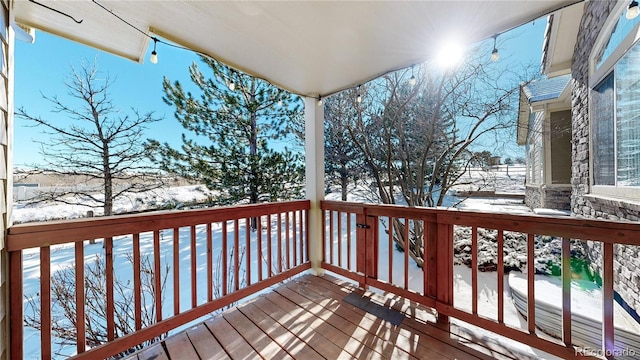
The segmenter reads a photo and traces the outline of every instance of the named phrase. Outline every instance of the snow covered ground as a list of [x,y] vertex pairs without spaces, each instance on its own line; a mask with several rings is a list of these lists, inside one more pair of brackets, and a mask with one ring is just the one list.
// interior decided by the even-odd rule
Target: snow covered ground
[[[131,194],[128,196],[119,198],[115,201],[113,210],[115,214],[127,212],[143,211],[160,207],[163,208],[179,208],[181,204],[200,201],[205,201],[212,192],[203,185],[191,185],[187,186],[180,186],[151,190],[147,192]],[[92,210],[97,217],[103,214],[103,209],[97,204],[91,207],[78,205],[71,205],[51,202],[35,204],[29,204],[25,201],[20,202],[14,202],[12,217],[14,223],[81,218],[86,217],[87,211]]]
[[[168,208],[180,208],[180,204],[200,200],[205,200],[210,194],[204,186],[181,186],[150,192],[146,194],[137,194],[116,203],[115,212],[141,211],[157,206]],[[455,190],[488,190],[498,192],[524,193],[524,166],[509,167],[508,174],[504,166],[494,171],[473,170],[468,176],[475,184],[461,186]],[[13,221],[17,223],[64,218],[75,218],[84,217],[88,209],[84,207],[58,204],[46,204],[30,205],[15,203],[13,210]],[[527,213],[531,212],[520,200],[514,199],[493,197],[489,198],[467,198],[458,207],[472,210],[517,213]],[[478,279],[479,283],[478,303],[480,314],[490,318],[497,318],[497,277],[495,272],[481,272]],[[471,311],[471,271],[466,265],[455,265],[455,288],[454,303],[456,307]],[[25,273],[24,288],[25,295],[35,295],[39,290],[39,258],[37,249],[25,252],[24,268]],[[127,262],[125,255],[131,252],[131,240],[128,236],[114,241],[114,247],[116,276],[126,280],[131,278],[131,264]],[[462,324],[486,341],[504,344],[506,343],[533,357],[546,358],[554,358],[539,351],[468,325]],[[526,329],[526,322],[518,313],[513,305],[505,276],[505,302],[504,315],[505,323],[516,328]],[[52,257],[58,269],[73,264],[73,250],[71,246],[59,246],[52,249]],[[39,358],[39,333],[31,329],[26,329],[25,342],[34,346],[25,346],[26,358]],[[409,288],[422,291],[422,271],[413,264],[409,269]],[[190,273],[181,270],[180,285],[186,287],[181,302],[183,308],[190,306]],[[369,202],[373,199],[369,190],[360,187],[349,193],[349,201]],[[392,249],[394,261],[394,276],[393,283],[401,284],[404,276],[404,269],[395,270],[396,264],[402,264],[404,254]],[[172,235],[167,233],[162,236],[161,244],[162,258],[172,259]],[[90,262],[99,253],[103,252],[102,246],[98,244],[86,247],[85,259]],[[180,244],[180,257],[184,268],[189,268],[189,243]],[[388,237],[381,231],[380,259],[388,258]],[[199,245],[198,270],[203,271],[206,262],[204,258],[206,251]],[[381,259],[380,264],[380,276],[383,281],[388,271],[388,264]],[[197,227],[196,234],[199,244],[204,242],[205,230]],[[173,307],[169,295],[164,310],[170,317]],[[205,279],[204,276],[197,278],[198,289],[206,289]],[[151,234],[141,234],[141,244],[149,244]],[[206,293],[198,291],[198,303],[205,301]],[[326,199],[340,199],[338,192],[327,195]],[[101,208],[93,208],[98,216],[101,212]],[[172,284],[172,276],[170,272],[168,284]],[[252,260],[252,266],[257,266],[256,260]],[[451,204],[460,199],[451,199]],[[219,247],[213,253],[221,251]],[[538,292],[537,296],[544,296]]]

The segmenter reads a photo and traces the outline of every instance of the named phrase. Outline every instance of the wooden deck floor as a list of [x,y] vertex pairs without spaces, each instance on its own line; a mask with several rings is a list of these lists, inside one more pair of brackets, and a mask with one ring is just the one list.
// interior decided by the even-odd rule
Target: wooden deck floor
[[[468,359],[521,358],[523,354],[500,352],[456,335],[433,323],[434,317],[432,311],[421,307],[402,298],[391,295],[384,296],[367,292],[329,275],[318,277],[306,275],[289,281],[270,292],[238,306],[183,332],[171,336],[164,341],[133,355],[130,359],[179,359],[183,360],[198,359],[359,359]],[[365,295],[374,304],[370,308],[383,310],[378,316],[345,302],[344,297],[351,293]],[[379,316],[385,317],[385,311],[397,314],[395,310],[401,312],[401,324],[397,326]]]

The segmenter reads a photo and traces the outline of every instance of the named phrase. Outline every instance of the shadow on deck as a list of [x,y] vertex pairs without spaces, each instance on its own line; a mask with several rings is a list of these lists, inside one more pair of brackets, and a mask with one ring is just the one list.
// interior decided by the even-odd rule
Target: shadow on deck
[[365,291],[352,284],[328,275],[320,277],[306,275],[291,280],[256,298],[228,310],[212,319],[170,337],[133,355],[128,359],[259,359],[372,359],[522,359],[530,356],[506,348],[496,349],[495,344],[485,344],[469,337],[454,325],[449,327],[436,324],[433,311],[393,294],[381,295]]

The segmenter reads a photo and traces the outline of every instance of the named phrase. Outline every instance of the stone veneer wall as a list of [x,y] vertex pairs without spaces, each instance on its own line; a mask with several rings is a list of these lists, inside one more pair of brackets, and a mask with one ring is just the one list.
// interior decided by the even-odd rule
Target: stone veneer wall
[[571,186],[552,186],[548,187],[544,185],[540,186],[533,186],[529,185],[525,187],[525,204],[530,208],[545,208],[559,210],[570,210],[572,189]]
[[571,210],[571,202],[572,186],[556,186],[558,185],[544,188],[544,207],[546,208],[560,210]]
[[[616,1],[587,1],[577,38],[572,69],[572,133],[572,186],[571,209],[573,215],[591,218],[638,221],[640,217],[640,205],[619,200],[615,200],[589,195],[589,118],[588,114],[589,86],[589,57],[597,37],[611,11],[616,6]],[[615,246],[616,256],[614,260],[615,276],[615,289],[631,307],[640,312],[640,273],[640,247]],[[592,260],[596,266],[593,270],[598,270],[598,266],[601,262],[601,252],[599,244],[587,242],[587,250]]]
[[542,194],[539,186],[531,186],[527,185],[525,188],[525,205],[532,209],[544,207],[542,205]]

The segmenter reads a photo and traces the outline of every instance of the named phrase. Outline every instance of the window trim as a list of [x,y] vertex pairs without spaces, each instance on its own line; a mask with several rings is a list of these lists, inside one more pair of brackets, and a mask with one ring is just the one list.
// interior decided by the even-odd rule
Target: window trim
[[612,53],[602,65],[599,69],[593,71],[592,75],[590,76],[589,87],[590,89],[596,86],[610,73],[614,70],[615,66],[621,59],[640,39],[640,23],[635,25],[631,32],[627,35],[621,43]]
[[[606,46],[619,19],[623,16],[628,4],[624,2],[618,2],[612,10],[606,20],[604,25],[596,38],[589,57],[589,88],[591,89],[603,80],[613,67],[620,57],[629,50],[634,41],[630,43],[626,43],[630,36],[626,36],[622,43],[616,48],[599,68],[597,68],[598,61],[596,58],[598,54]],[[629,34],[635,33],[638,34],[638,23]]]
[[[617,150],[615,157],[615,162],[616,176],[615,174],[616,185],[594,185],[594,136],[593,121],[591,121],[593,101],[592,100],[592,92],[609,74],[614,73],[614,91],[616,87],[615,66],[634,45],[640,46],[640,23],[636,24],[600,67],[596,69],[597,63],[596,56],[604,46],[606,46],[614,28],[626,9],[626,3],[620,1],[610,13],[595,42],[590,54],[589,61],[590,74],[589,79],[588,90],[589,106],[588,110],[589,118],[589,132],[588,136],[589,146],[589,193],[595,196],[602,196],[619,199],[624,199],[634,201],[640,201],[640,187],[623,186],[617,185]],[[616,114],[617,100],[614,92],[614,127],[617,122]],[[614,144],[617,144],[617,132],[614,128]],[[614,145],[614,150],[618,147]]]

